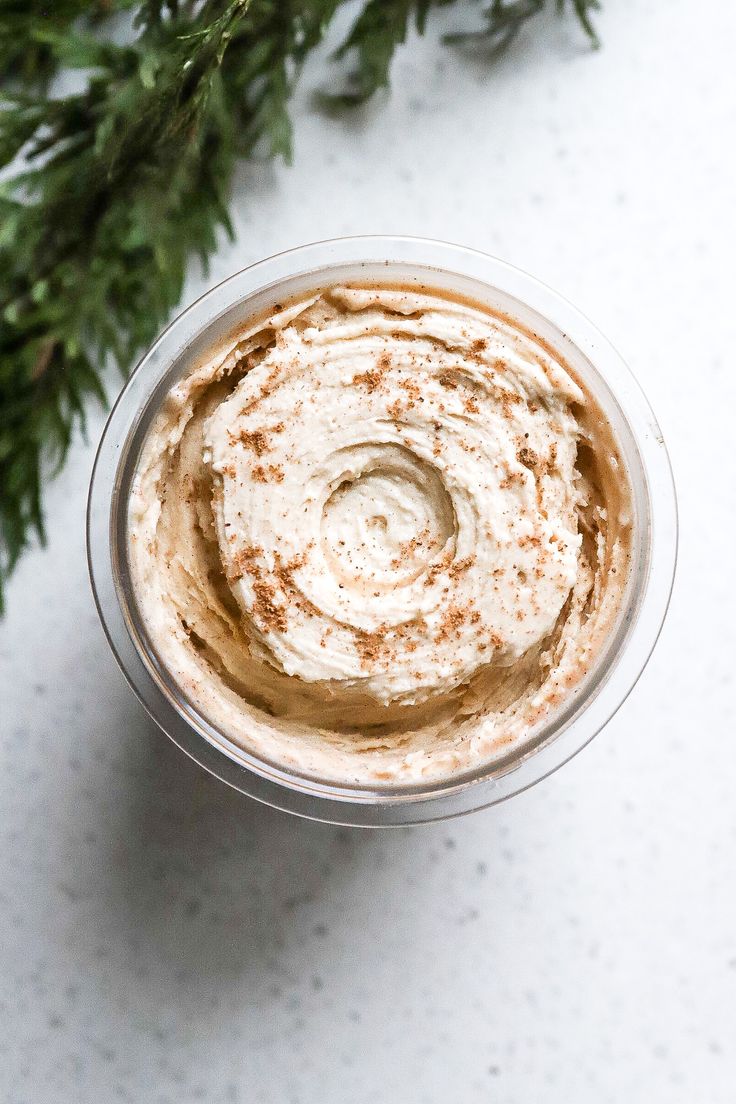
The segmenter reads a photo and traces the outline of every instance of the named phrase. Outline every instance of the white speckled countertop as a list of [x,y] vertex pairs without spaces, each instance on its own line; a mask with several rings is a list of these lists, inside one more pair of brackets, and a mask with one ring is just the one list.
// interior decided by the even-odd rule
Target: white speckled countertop
[[[681,564],[670,616],[650,668],[617,717],[586,751],[553,778],[504,806],[451,823],[409,830],[353,831],[301,822],[249,802],[199,771],[149,724],[120,676],[98,625],[87,581],[83,534],[84,501],[101,415],[49,495],[49,547],[26,557],[9,590],[9,615],[0,628],[0,1098],[4,1104],[179,1104],[491,1102],[495,1104],[732,1104],[736,1096],[736,607],[732,561],[736,530],[735,224],[736,6],[721,0],[705,16],[691,0],[609,0],[599,21],[605,48],[588,53],[570,23],[530,30],[493,70],[428,42],[412,42],[396,63],[393,97],[348,121],[328,122],[309,108],[317,69],[306,72],[293,168],[244,169],[237,182],[237,244],[224,246],[213,265],[212,281],[280,248],[341,233],[394,232],[436,236],[483,248],[530,270],[576,302],[617,344],[647,390],[670,445],[681,503]],[[193,277],[188,299],[206,286]]]

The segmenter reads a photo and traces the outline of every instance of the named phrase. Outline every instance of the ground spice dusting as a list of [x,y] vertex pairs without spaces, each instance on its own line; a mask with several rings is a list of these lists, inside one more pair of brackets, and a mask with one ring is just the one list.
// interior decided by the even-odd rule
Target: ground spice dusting
[[233,555],[231,570],[228,575],[228,580],[231,584],[241,578],[246,573],[253,575],[257,577],[260,573],[257,561],[259,556],[258,550],[251,546],[245,546]]
[[290,602],[303,612],[319,618],[321,612],[302,591],[294,578],[295,572],[304,566],[307,561],[307,556],[303,553],[294,557],[285,564],[277,554],[273,574],[281,585],[286,601]]
[[508,471],[505,475],[499,482],[499,488],[503,490],[509,489],[515,483],[523,484],[524,478],[520,473]]
[[278,465],[272,464],[267,466],[257,465],[252,469],[253,478],[258,482],[266,483],[271,482],[280,483],[284,481],[285,475],[283,468]]
[[416,652],[419,646],[418,640],[412,635],[412,629],[426,629],[426,622],[422,616],[410,623],[391,626],[383,623],[373,632],[367,632],[356,628],[352,629],[356,649],[365,668],[369,668],[380,662],[385,665],[395,659],[397,645],[401,645],[402,649],[410,653]]
[[507,420],[511,420],[514,416],[514,412],[512,408],[518,405],[523,401],[521,396],[505,388],[495,388],[494,396],[497,400],[501,408],[502,416]]
[[522,446],[517,452],[517,458],[521,464],[531,469],[535,469],[539,463],[539,458],[536,452],[527,446]]
[[276,592],[273,586],[268,582],[262,579],[256,579],[253,583],[253,588],[255,599],[253,610],[255,617],[267,628],[282,632],[286,631],[288,623],[285,609],[275,603]]
[[382,656],[386,649],[386,641],[382,632],[378,631],[370,633],[357,629],[353,629],[354,640],[356,649],[360,657],[363,667],[373,666]]
[[352,381],[353,385],[365,385],[370,393],[379,389],[386,374],[391,369],[391,361],[388,353],[384,352],[378,358],[375,367],[353,376]]
[[266,433],[263,429],[259,429],[252,431],[242,430],[237,439],[247,448],[253,451],[259,456],[270,450],[270,444]]
[[429,530],[425,527],[421,532],[409,540],[400,544],[397,556],[391,560],[391,566],[395,569],[399,568],[417,549],[423,546],[430,536]]
[[452,551],[446,550],[438,560],[431,564],[427,571],[425,582],[426,585],[432,585],[440,574],[449,567],[452,561]]
[[451,637],[459,638],[461,634],[461,629],[465,622],[469,612],[469,607],[461,607],[455,604],[451,604],[443,615],[438,632],[435,637],[435,641],[439,644],[445,642]]
[[376,369],[371,369],[361,373],[356,374],[351,381],[353,385],[365,385],[370,393],[374,392],[379,388],[382,381],[382,374]]
[[409,406],[413,406],[416,402],[423,401],[421,390],[417,383],[413,380],[409,379],[404,379],[399,382],[399,386],[408,394],[410,401]]
[[448,572],[449,577],[454,580],[472,567],[475,561],[475,557],[472,554],[462,559],[456,561],[449,567]]

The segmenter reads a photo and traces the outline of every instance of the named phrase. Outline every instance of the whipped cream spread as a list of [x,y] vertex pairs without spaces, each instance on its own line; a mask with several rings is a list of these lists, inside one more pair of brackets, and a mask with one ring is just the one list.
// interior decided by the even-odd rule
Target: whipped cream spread
[[455,775],[507,755],[531,737],[592,665],[616,618],[627,579],[631,528],[631,487],[613,435],[599,408],[551,347],[510,318],[436,292],[375,286],[327,288],[252,322],[170,390],[145,439],[129,500],[129,560],[137,603],[150,643],[178,689],[214,727],[255,756],[297,772],[345,784],[414,784]]

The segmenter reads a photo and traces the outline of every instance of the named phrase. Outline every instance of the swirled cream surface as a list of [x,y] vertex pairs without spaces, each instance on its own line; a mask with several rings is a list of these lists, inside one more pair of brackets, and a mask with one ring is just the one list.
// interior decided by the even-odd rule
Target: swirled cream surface
[[412,784],[460,773],[507,755],[535,733],[591,666],[616,617],[627,580],[631,524],[629,479],[604,416],[550,347],[509,318],[436,293],[373,286],[331,287],[255,322],[186,374],[168,394],[144,442],[129,501],[129,558],[136,599],[150,643],[179,690],[212,725],[249,752],[287,769],[347,784]]

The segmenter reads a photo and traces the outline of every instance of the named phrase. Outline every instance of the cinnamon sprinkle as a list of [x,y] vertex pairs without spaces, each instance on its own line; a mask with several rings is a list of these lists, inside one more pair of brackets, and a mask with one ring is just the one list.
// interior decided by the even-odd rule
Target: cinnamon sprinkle
[[410,379],[403,379],[399,382],[399,386],[406,392],[409,397],[409,407],[414,406],[416,402],[424,401],[423,400],[421,389],[415,381]]
[[475,556],[469,555],[463,559],[455,561],[448,569],[448,574],[451,579],[456,579],[462,574],[469,570],[475,561]]
[[371,393],[379,389],[387,372],[390,370],[391,364],[390,357],[386,351],[379,356],[375,367],[364,372],[356,374],[352,379],[352,384],[357,385],[364,384]]
[[519,462],[528,468],[533,470],[536,469],[539,463],[539,458],[536,452],[528,446],[522,446],[517,452],[517,458]]
[[356,374],[351,381],[353,385],[357,385],[364,384],[367,388],[369,392],[374,392],[380,387],[382,380],[382,374],[376,369],[371,369],[361,373]]
[[285,475],[283,468],[279,465],[271,464],[267,466],[261,465],[256,465],[252,470],[253,477],[256,481],[264,483],[271,482],[280,483],[284,481]]
[[461,629],[465,622],[469,611],[469,607],[461,607],[456,604],[451,604],[443,615],[439,630],[435,638],[435,642],[439,644],[444,642],[452,636],[459,638],[461,634]]
[[271,448],[267,435],[263,429],[259,429],[252,431],[242,430],[238,436],[238,440],[247,448],[251,450],[260,456]]
[[372,666],[384,654],[386,646],[385,638],[382,632],[378,631],[370,633],[363,630],[353,628],[355,646],[364,667]]
[[286,631],[288,623],[285,609],[274,602],[276,594],[274,587],[268,582],[262,579],[256,579],[253,583],[253,589],[255,596],[253,611],[255,616],[264,623],[267,628],[282,632]]

